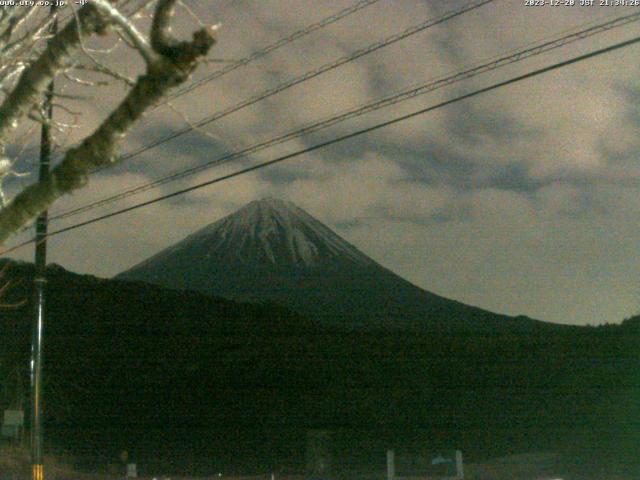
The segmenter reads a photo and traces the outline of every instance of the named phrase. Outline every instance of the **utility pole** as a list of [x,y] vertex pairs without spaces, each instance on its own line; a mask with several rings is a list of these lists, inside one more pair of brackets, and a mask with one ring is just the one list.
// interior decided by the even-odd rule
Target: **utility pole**
[[[31,356],[31,448],[32,480],[44,480],[42,414],[43,416],[42,399],[43,380],[42,382],[43,343],[45,312],[46,262],[46,243],[48,223],[48,212],[45,211],[37,217],[36,226],[34,293],[35,312],[32,333]],[[48,179],[50,172],[50,161],[52,145],[51,132],[51,123],[53,116],[53,105],[54,83],[52,79],[47,88],[42,105],[44,117],[41,130],[39,180],[43,181]],[[55,18],[50,30],[54,35],[57,31],[57,21]],[[53,4],[50,11],[53,16],[56,12],[56,8]]]

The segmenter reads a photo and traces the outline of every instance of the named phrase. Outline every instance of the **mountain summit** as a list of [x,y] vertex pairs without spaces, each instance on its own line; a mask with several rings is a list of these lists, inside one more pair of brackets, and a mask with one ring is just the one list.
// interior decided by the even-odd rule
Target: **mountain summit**
[[517,319],[495,314],[448,299],[418,288],[377,263],[306,212],[291,202],[268,197],[248,204],[236,212],[211,224],[119,275],[120,279],[143,281],[177,289],[194,290],[242,301],[275,302],[322,322],[357,328],[372,328],[426,330],[492,329],[510,325],[519,329],[542,323],[527,319]]
[[374,264],[374,262],[309,214],[291,202],[269,197],[250,203],[235,213],[216,222],[194,234],[171,250],[174,254],[177,250],[195,248],[200,253],[228,261],[252,265],[257,264],[288,265],[294,267],[313,267],[323,264],[341,262],[364,266]]

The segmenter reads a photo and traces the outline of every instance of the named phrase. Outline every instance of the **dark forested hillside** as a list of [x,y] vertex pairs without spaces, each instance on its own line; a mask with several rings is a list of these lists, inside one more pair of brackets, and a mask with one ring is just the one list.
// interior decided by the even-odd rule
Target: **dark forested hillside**
[[[317,427],[334,431],[335,451],[349,456],[352,464],[373,465],[390,445],[397,449],[444,445],[461,448],[470,460],[522,451],[552,450],[611,464],[635,459],[638,436],[639,320],[630,319],[621,326],[548,328],[527,333],[430,334],[372,331],[345,331],[318,325],[275,305],[240,304],[195,293],[174,291],[139,283],[96,279],[52,267],[49,274],[45,380],[47,443],[78,455],[109,460],[125,449],[141,462],[167,461],[173,469],[270,469],[303,464],[305,432]],[[0,325],[3,375],[16,365],[28,366],[30,305],[21,309],[3,310]],[[12,289],[8,301],[27,296],[31,266],[14,264],[9,275],[24,282]]]
[[181,290],[195,291],[240,301],[273,302],[328,325],[335,325],[345,328],[409,331],[444,334],[452,331],[489,332],[503,330],[522,332],[546,327],[546,323],[522,316],[515,318],[494,313],[437,295],[414,285],[376,262],[311,215],[291,202],[268,197],[250,203],[232,214],[214,222],[120,274],[116,278],[141,281]]

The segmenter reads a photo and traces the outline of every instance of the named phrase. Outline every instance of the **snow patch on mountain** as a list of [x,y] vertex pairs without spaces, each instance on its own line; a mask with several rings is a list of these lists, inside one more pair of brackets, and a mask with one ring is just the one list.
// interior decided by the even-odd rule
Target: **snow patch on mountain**
[[271,197],[267,197],[250,203],[236,212],[215,222],[185,238],[184,240],[142,263],[136,266],[133,271],[182,253],[187,254],[192,258],[200,258],[204,261],[210,257],[244,264],[265,263],[292,267],[312,267],[333,262],[338,262],[366,266],[377,265],[375,262],[302,209],[291,202]]

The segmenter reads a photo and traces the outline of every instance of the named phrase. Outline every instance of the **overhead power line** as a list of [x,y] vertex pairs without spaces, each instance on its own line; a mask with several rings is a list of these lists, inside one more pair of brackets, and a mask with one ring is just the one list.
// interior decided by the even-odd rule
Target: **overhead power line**
[[484,63],[450,75],[444,76],[355,108],[270,139],[222,156],[202,164],[175,172],[166,176],[107,197],[53,216],[51,220],[61,220],[152,189],[157,187],[186,177],[202,171],[263,150],[301,136],[319,131],[344,121],[408,100],[458,82],[532,57],[618,27],[640,20],[640,12],[623,16],[547,41],[536,44],[525,49],[521,49]]
[[[355,13],[379,2],[381,0],[360,0],[354,4],[322,19],[280,39],[270,45],[254,52],[247,57],[237,60],[224,63],[230,63],[225,67],[216,71],[209,75],[186,86],[165,98],[165,100],[153,107],[155,109],[160,107],[206,83],[210,82],[234,71],[258,59],[303,37],[332,24]],[[139,12],[142,7],[140,6],[127,13],[128,18]],[[62,22],[74,18],[73,13],[64,18]]]
[[437,25],[496,0],[475,0],[470,2],[463,7],[450,11],[439,17],[427,20],[358,50],[303,74],[253,96],[239,103],[226,108],[206,117],[191,125],[121,156],[120,160],[125,161],[192,131],[202,127],[247,107],[255,104],[274,95],[353,61],[357,59]]
[[342,19],[379,2],[381,0],[360,0],[354,4],[290,34],[263,48],[254,52],[248,56],[239,60],[233,60],[229,61],[221,60],[215,60],[216,63],[223,62],[229,65],[208,75],[188,85],[168,96],[161,102],[151,107],[154,110],[168,104],[173,100],[185,94],[190,92],[204,84],[215,80],[267,55],[272,52],[316,31],[326,27]]
[[[185,188],[169,194],[81,222],[50,232],[48,237],[64,233],[95,223],[187,193],[249,173],[347,140],[390,126],[464,100],[519,82],[589,59],[633,45],[640,42],[640,36],[629,40],[625,41],[560,62],[491,85],[434,105],[392,119],[312,146],[268,161]],[[7,254],[35,241],[35,239],[31,239],[6,250],[0,253]]]
[[193,90],[206,83],[210,82],[254,61],[302,37],[312,33],[374,4],[381,0],[362,0],[349,7],[346,8],[315,23],[309,25],[253,53],[247,57],[234,62],[227,66],[180,89],[168,97],[169,101],[185,94]]

